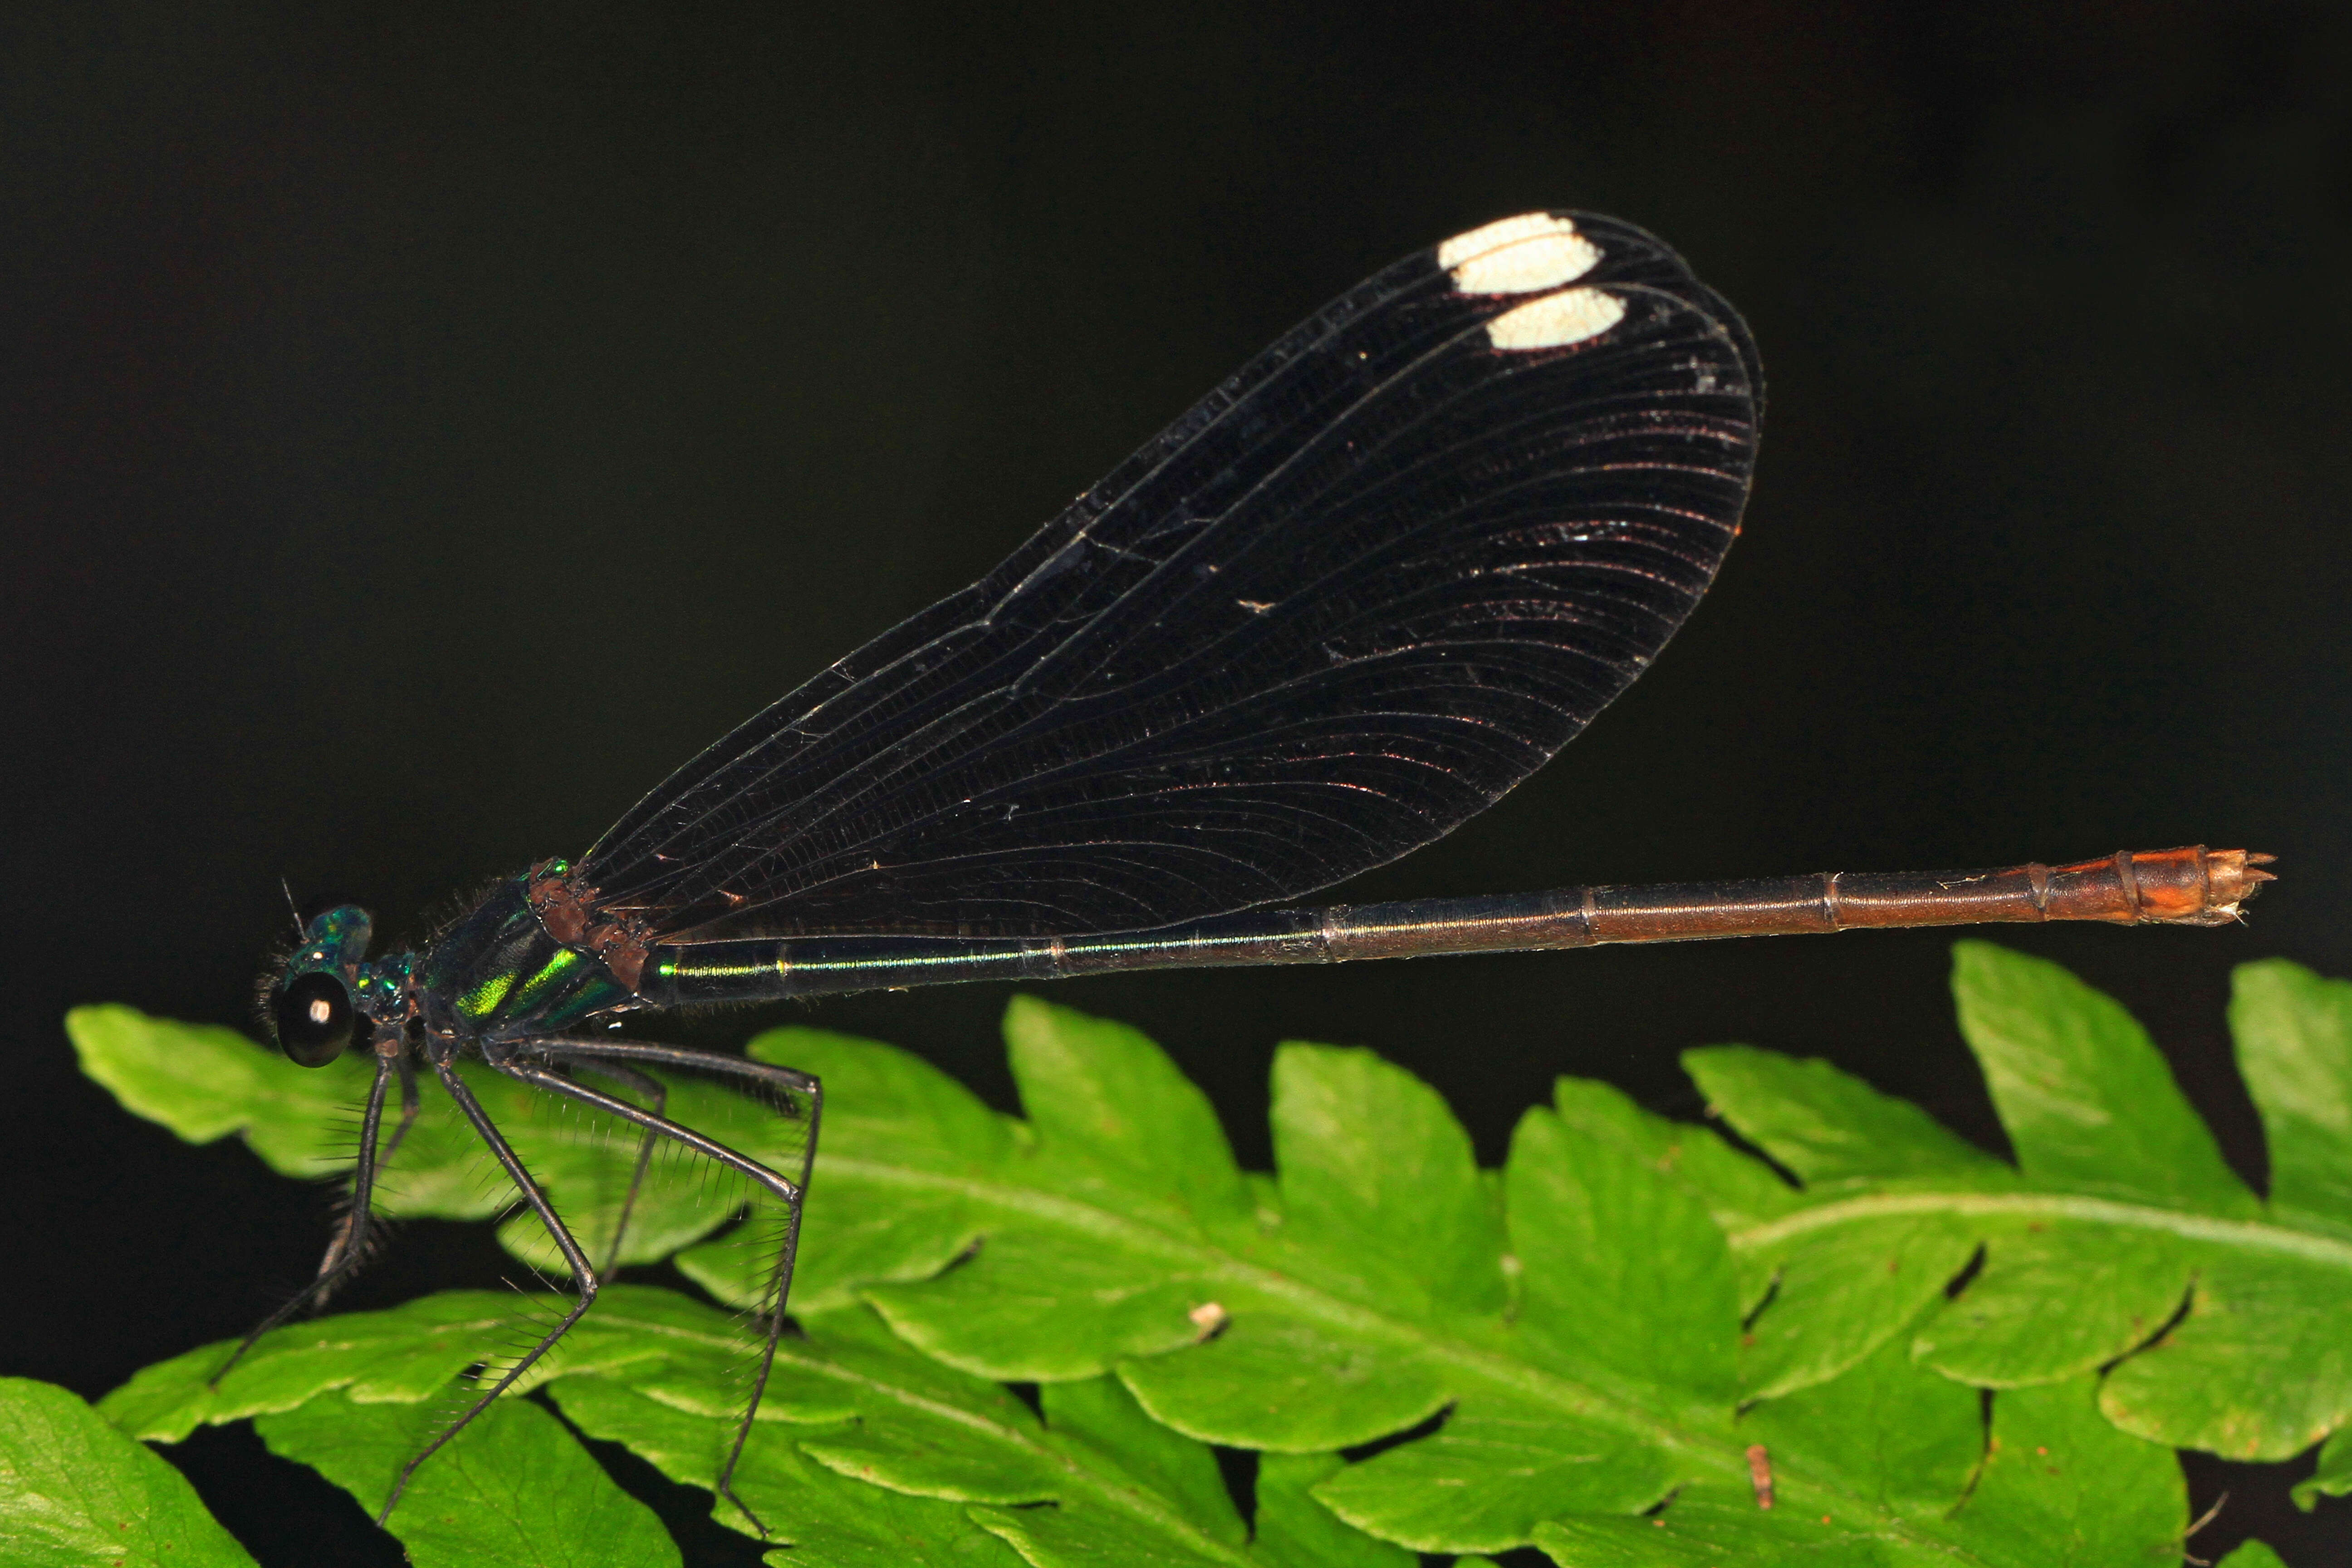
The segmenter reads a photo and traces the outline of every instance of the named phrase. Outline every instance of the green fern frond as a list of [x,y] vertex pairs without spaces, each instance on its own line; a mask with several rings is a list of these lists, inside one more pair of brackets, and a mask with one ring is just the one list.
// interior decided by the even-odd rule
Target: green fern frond
[[[2054,966],[1966,943],[1956,979],[1962,1020],[2018,1156],[2011,1165],[1827,1065],[1726,1047],[1685,1058],[1715,1109],[1781,1169],[1576,1079],[1522,1119],[1501,1172],[1480,1172],[1460,1125],[1429,1088],[1364,1050],[1285,1045],[1273,1075],[1274,1174],[1243,1173],[1204,1098],[1137,1031],[1024,997],[1005,1022],[1024,1117],[1005,1118],[908,1052],[815,1030],[770,1031],[750,1051],[824,1077],[828,1105],[787,1341],[737,1488],[803,1563],[1247,1563],[1310,1568],[1536,1545],[1562,1563],[2079,1563],[2177,1559],[2189,1521],[2174,1446],[2274,1458],[2335,1433],[2300,1500],[2352,1489],[2352,989],[2280,963],[2242,969],[2231,1021],[2271,1143],[2272,1194],[2259,1199],[2230,1172],[2136,1023]],[[519,1299],[457,1292],[274,1331],[213,1392],[218,1345],[146,1370],[100,1406],[125,1432],[172,1442],[203,1423],[254,1417],[267,1440],[370,1502],[517,1314]],[[531,1380],[580,1431],[627,1446],[677,1480],[709,1486],[731,1430],[742,1342],[733,1316],[645,1286],[616,1286]],[[69,1021],[87,1069],[136,1110],[198,1142],[237,1131],[278,1171],[313,1177],[335,1169],[334,1126],[359,1074],[293,1068],[237,1037],[100,1008]],[[420,1563],[491,1548],[433,1537],[427,1515],[494,1534],[576,1528],[497,1500],[545,1491],[614,1542],[653,1524],[544,1408],[510,1399],[419,1475],[392,1522]],[[661,1166],[631,1220],[630,1260],[667,1257],[722,1303],[756,1299],[761,1215],[692,1166]],[[486,1073],[477,1089],[593,1251],[617,1217],[635,1142]],[[388,1174],[386,1210],[486,1219],[510,1208],[456,1121],[432,1104]],[[757,1155],[793,1138],[751,1102],[679,1080],[671,1113]],[[1229,1502],[1207,1444],[1260,1451],[1254,1524]],[[555,1261],[536,1229],[509,1217],[500,1239],[538,1266]],[[1003,1384],[1039,1384],[1041,1415]]]

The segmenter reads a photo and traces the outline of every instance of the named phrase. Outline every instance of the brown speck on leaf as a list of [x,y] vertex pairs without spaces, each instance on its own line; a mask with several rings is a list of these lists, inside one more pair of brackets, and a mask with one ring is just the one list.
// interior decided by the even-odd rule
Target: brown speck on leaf
[[2037,1446],[2035,1451],[2038,1456],[2047,1457],[2048,1453],[2048,1448],[2044,1446]]
[[1187,1315],[1197,1330],[1201,1340],[1205,1341],[1222,1330],[1229,1320],[1229,1314],[1220,1302],[1211,1301],[1194,1307]]
[[1899,1271],[1900,1258],[1894,1258],[1889,1259],[1887,1266],[1887,1272],[1891,1275],[1895,1275]]
[[1745,1456],[1757,1504],[1759,1510],[1769,1510],[1773,1505],[1773,1480],[1769,1451],[1765,1445],[1756,1443],[1746,1449]]

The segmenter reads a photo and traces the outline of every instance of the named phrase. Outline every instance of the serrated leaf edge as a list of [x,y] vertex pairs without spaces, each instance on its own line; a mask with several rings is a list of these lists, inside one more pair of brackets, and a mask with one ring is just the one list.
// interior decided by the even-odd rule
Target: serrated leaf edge
[[[898,1405],[971,1431],[992,1443],[1020,1450],[1024,1458],[1069,1479],[1069,1489],[1190,1542],[1203,1557],[1245,1568],[1254,1568],[1250,1555],[1204,1532],[1180,1513],[1158,1502],[1153,1493],[1108,1482],[1076,1461],[1069,1452],[1030,1433],[828,1359],[803,1354],[789,1338],[777,1346],[775,1363],[879,1395]],[[739,1347],[723,1335],[699,1333],[669,1321],[631,1317],[623,1307],[605,1321],[608,1327],[629,1329],[727,1352]],[[891,1489],[904,1490],[811,1451],[809,1459],[848,1478]]]
[[[1696,1479],[1718,1479],[1738,1489],[1750,1484],[1745,1441],[1735,1433],[1727,1411],[1720,1440],[1658,1418],[1633,1402],[1496,1350],[1468,1344],[1329,1295],[1281,1272],[1236,1257],[1202,1239],[1175,1237],[1103,1209],[1040,1190],[836,1155],[832,1169],[882,1184],[950,1192],[977,1202],[1071,1226],[1120,1245],[1166,1257],[1198,1275],[1205,1266],[1236,1286],[1277,1300],[1305,1316],[1349,1335],[1386,1341],[1517,1396],[1610,1425],[1668,1451],[1689,1467]],[[1780,1498],[1792,1512],[1874,1518],[1875,1535],[1947,1555],[1958,1563],[1987,1561],[1965,1545],[1914,1530],[1904,1521],[1884,1519],[1872,1499],[1792,1477],[1780,1487]],[[1154,1412],[1154,1418],[1197,1440],[1214,1441],[1214,1435],[1191,1431]],[[957,1365],[955,1357],[924,1352],[947,1364]],[[984,1369],[964,1366],[958,1369],[985,1376]]]

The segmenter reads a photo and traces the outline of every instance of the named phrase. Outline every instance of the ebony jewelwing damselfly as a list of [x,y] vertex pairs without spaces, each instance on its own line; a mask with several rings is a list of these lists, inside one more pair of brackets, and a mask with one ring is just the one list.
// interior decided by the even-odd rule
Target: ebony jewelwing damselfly
[[[1739,315],[1653,236],[1606,216],[1537,212],[1486,226],[1403,259],[1333,301],[1186,413],[982,580],[886,633],[740,726],[654,790],[577,861],[548,859],[509,879],[418,951],[369,960],[370,917],[347,905],[309,920],[264,1009],[286,1054],[316,1067],[353,1047],[374,1055],[348,1212],[313,1282],[244,1342],[323,1298],[363,1260],[376,1177],[418,1114],[420,1076],[436,1077],[561,1249],[578,1289],[573,1306],[401,1471],[379,1517],[388,1517],[414,1470],[542,1357],[594,1300],[599,1272],[454,1067],[462,1058],[643,1130],[625,1224],[656,1139],[668,1139],[754,1183],[789,1216],[767,1284],[761,1358],[716,1489],[727,1498],[782,1330],[822,1101],[816,1079],[742,1058],[604,1034],[627,1012],[945,983],[1999,921],[2227,923],[2268,877],[2262,855],[2189,848],[1961,874],[1833,875],[1646,888],[1597,888],[1322,909],[1266,909],[1389,861],[1460,826],[1538,767],[1645,668],[1705,592],[1738,531],[1759,433],[1761,366]],[[670,1120],[656,1068],[712,1073],[761,1092],[803,1130],[796,1165],[781,1172]]]

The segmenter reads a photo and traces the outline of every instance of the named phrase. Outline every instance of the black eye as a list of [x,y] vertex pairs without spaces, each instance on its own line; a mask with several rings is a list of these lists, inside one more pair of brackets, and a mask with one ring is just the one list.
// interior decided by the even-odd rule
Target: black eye
[[299,977],[281,991],[275,1003],[274,1013],[278,1042],[288,1058],[305,1067],[322,1067],[336,1059],[350,1043],[354,1025],[353,1010],[348,992],[340,978],[326,973],[313,973]]

